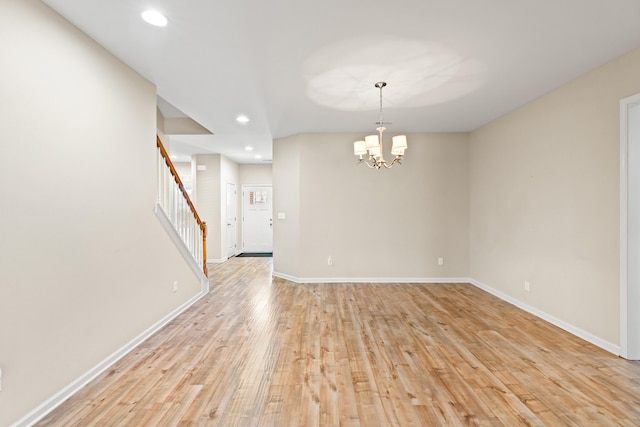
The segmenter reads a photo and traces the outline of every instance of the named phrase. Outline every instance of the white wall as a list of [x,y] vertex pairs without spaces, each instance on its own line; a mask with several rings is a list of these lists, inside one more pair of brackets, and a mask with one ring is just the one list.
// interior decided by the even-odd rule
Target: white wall
[[[581,77],[472,133],[470,149],[470,276],[492,288],[614,346],[619,345],[619,100],[640,91],[640,50],[636,50]],[[524,281],[530,281],[531,292],[524,291]]]
[[[280,275],[304,281],[330,279],[401,281],[468,277],[468,211],[467,134],[408,134],[409,148],[403,164],[390,170],[372,170],[363,165],[356,166],[352,143],[360,134],[301,134],[275,141],[273,170],[274,184],[274,213],[286,212],[287,220],[275,220],[274,241],[274,271]],[[445,258],[444,266],[436,264],[439,257]],[[329,256],[333,258],[333,266],[326,264]]]
[[[0,57],[0,126],[2,133],[0,164],[0,364],[4,374],[0,399],[0,426],[13,423],[111,355],[169,313],[199,293],[201,283],[186,264],[153,213],[156,199],[156,94],[153,86],[37,0],[3,0],[0,4],[0,38],[3,48]],[[172,293],[174,279],[179,281],[179,291]]]

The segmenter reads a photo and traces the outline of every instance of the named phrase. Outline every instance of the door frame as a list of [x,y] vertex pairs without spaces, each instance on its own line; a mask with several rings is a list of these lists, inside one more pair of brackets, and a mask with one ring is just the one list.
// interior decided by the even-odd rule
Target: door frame
[[[640,342],[638,342],[638,331],[640,319],[640,308],[632,306],[633,302],[628,297],[630,292],[636,294],[640,293],[640,279],[630,283],[628,274],[629,260],[629,244],[640,245],[640,242],[637,242],[629,236],[629,224],[631,220],[640,227],[640,218],[629,218],[628,212],[629,206],[629,172],[630,168],[640,169],[640,162],[633,160],[630,165],[629,152],[629,142],[640,144],[640,139],[635,137],[633,142],[629,140],[629,125],[628,116],[631,106],[640,105],[640,93],[620,100],[620,356],[626,359],[640,360]],[[640,192],[640,185],[632,190]]]
[[[226,256],[230,257],[234,256],[238,254],[238,250],[237,246],[238,240],[238,234],[237,211],[237,187],[236,183],[228,182],[226,184],[226,222],[227,226],[226,229],[227,233]],[[230,224],[229,211],[229,192],[232,185],[233,187],[233,198],[232,203],[233,209],[235,213],[235,218],[232,220],[235,221],[234,234],[233,232],[234,244],[235,248],[234,253],[230,253],[229,236],[229,228]]]

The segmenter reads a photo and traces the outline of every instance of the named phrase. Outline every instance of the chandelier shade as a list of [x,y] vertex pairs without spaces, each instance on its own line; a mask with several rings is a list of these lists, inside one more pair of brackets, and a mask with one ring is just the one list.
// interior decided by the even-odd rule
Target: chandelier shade
[[[380,126],[376,128],[378,135],[376,134],[365,136],[364,140],[359,140],[354,142],[354,154],[359,157],[358,164],[363,163],[372,168],[378,169],[385,168],[389,169],[395,164],[400,163],[408,146],[406,135],[397,135],[392,138],[392,146],[391,153],[394,157],[393,161],[389,164],[385,161],[383,154],[383,132],[387,129],[382,125],[390,123],[382,121],[382,88],[386,86],[386,82],[377,82],[374,86],[380,90],[380,119],[376,124]],[[368,162],[363,156],[368,155]]]
[[394,155],[404,155],[404,152],[407,148],[407,140],[405,135],[399,135],[392,137],[392,147],[391,154]]
[[367,149],[365,141],[359,140],[361,141],[355,141],[354,144],[354,154],[357,155],[362,155],[367,154]]

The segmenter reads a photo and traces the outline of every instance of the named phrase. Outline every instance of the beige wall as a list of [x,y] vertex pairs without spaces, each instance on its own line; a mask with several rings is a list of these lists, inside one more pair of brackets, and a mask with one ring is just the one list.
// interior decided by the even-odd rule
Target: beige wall
[[199,167],[205,167],[205,170],[197,170],[195,180],[194,196],[196,208],[202,220],[206,222],[208,234],[207,237],[207,258],[210,260],[218,260],[222,258],[220,247],[221,243],[220,226],[222,219],[219,204],[221,197],[220,174],[220,161],[221,155],[217,154],[201,155],[193,156],[193,162]]
[[173,162],[174,167],[180,178],[186,190],[192,189],[193,180],[192,171],[192,167],[191,163],[185,162]]
[[[165,140],[164,135],[165,128],[164,123],[164,117],[162,113],[158,107],[156,107],[156,123],[157,129],[163,143],[163,145]],[[166,150],[169,147],[165,147]]]
[[[0,367],[4,371],[0,396],[0,426],[11,424],[97,365],[174,310],[199,293],[200,283],[154,215],[156,196],[156,96],[154,86],[119,61],[37,0],[3,0],[0,4],[0,38],[3,49],[0,58],[0,126],[2,130],[0,165],[0,198],[2,202],[0,228]],[[179,281],[179,291],[173,293],[173,280]]]
[[200,216],[207,224],[208,231],[207,244],[207,258],[213,262],[219,262],[225,260],[227,255],[226,200],[227,183],[232,183],[238,186],[239,178],[239,166],[224,156],[217,154],[197,155],[193,157],[193,163],[206,167],[206,170],[196,171],[196,177],[194,181],[195,204]]
[[[387,280],[399,280],[468,277],[468,143],[466,134],[408,134],[409,146],[405,162],[391,170],[372,170],[363,165],[356,166],[352,143],[360,134],[303,134],[275,141],[273,170],[274,184],[274,214],[286,212],[287,220],[275,220],[274,241],[274,270],[278,274],[304,280],[328,278]],[[443,266],[437,265],[438,256],[446,259]],[[326,265],[329,255],[333,260],[333,266]]]
[[[294,277],[301,277],[299,261],[300,241],[300,173],[301,165],[300,158],[301,146],[304,142],[304,136],[296,135],[274,141],[273,148],[273,162],[272,166],[273,186],[273,270]],[[286,219],[278,219],[278,213],[286,214]]]
[[239,177],[241,185],[253,185],[257,184],[270,185],[272,184],[272,164],[243,164],[239,166]]
[[[589,73],[472,133],[470,149],[470,276],[488,286],[614,345],[619,344],[619,100],[640,91],[640,49]],[[531,292],[524,291],[524,281],[530,281]]]

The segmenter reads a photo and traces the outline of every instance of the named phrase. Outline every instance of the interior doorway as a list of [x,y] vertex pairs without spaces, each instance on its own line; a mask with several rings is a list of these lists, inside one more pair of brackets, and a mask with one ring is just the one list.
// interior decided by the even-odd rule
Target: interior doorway
[[640,93],[620,101],[621,120],[620,133],[620,352],[622,357],[632,360],[640,360]]
[[243,212],[242,227],[242,248],[243,252],[260,253],[268,253],[273,251],[273,227],[272,204],[272,185],[243,185],[242,189],[243,195],[242,214]]

